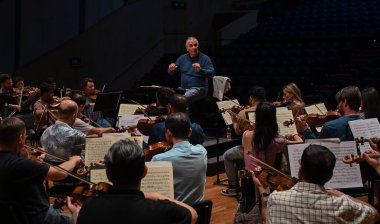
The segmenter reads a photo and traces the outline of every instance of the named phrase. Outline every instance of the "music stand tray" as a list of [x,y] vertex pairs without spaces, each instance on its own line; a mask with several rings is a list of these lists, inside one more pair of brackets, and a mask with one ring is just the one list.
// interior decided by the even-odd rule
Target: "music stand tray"
[[105,112],[106,111],[113,111],[118,109],[122,93],[121,91],[117,92],[102,92],[98,93],[93,110],[94,112],[99,111]]

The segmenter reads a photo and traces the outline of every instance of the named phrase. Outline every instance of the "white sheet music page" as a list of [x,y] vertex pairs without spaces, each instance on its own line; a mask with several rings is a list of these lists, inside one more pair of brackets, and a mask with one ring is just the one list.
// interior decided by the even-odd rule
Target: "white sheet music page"
[[142,179],[141,186],[141,191],[146,192],[155,192],[161,194],[170,198],[174,200],[174,188],[173,173],[173,169],[171,161],[158,161],[156,162],[145,162],[148,168],[148,172],[145,178]]
[[[363,119],[351,121],[348,122],[354,138],[362,138],[367,139],[375,137],[380,137],[380,124],[377,118],[370,118],[372,119],[367,119],[361,120]],[[371,148],[368,142],[365,142],[363,145],[359,144],[360,151],[363,152],[371,149]]]
[[[217,105],[219,110],[225,109],[229,109],[233,107],[234,106],[238,106],[240,105],[237,99],[233,99],[233,100],[220,101],[216,102]],[[227,112],[222,113],[222,116],[227,126],[228,125],[232,125],[232,119],[230,114],[226,111]]]
[[284,125],[284,122],[287,121],[294,120],[293,115],[291,110],[276,110],[276,116],[279,129],[279,134],[283,136],[285,136],[288,134],[297,134],[297,132],[295,124],[289,125],[288,127]]
[[316,103],[318,104],[313,104],[305,107],[305,110],[307,114],[318,114],[323,115],[327,113],[327,109],[324,103]]
[[[335,143],[321,142],[318,144],[325,146],[333,152],[336,157],[336,163],[332,179],[324,186],[327,188],[332,188],[336,189],[351,188],[363,187],[359,164],[352,164],[352,167],[349,165],[342,162],[342,158],[346,155],[357,154],[356,149],[356,145],[355,141],[345,141],[347,142]],[[306,147],[311,144],[298,144],[288,145],[289,164],[291,176],[298,178],[299,162],[301,158],[303,152]],[[314,142],[315,145],[319,143]]]
[[120,104],[118,116],[133,115],[137,108],[141,107],[140,105],[132,104]]
[[144,115],[142,114],[140,115],[124,115],[119,117],[117,125],[119,128],[124,127],[136,126],[139,120],[144,118]]

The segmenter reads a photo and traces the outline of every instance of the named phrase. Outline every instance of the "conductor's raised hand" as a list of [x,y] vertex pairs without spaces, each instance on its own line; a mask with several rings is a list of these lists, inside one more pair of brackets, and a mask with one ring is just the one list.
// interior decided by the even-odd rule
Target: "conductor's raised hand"
[[175,71],[178,67],[175,63],[171,63],[169,66],[169,70],[171,71]]

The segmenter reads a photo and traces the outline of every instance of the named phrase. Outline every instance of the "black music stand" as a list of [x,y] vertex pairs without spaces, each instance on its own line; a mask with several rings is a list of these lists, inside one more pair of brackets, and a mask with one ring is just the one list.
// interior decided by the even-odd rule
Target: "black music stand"
[[93,111],[95,112],[100,111],[104,112],[117,110],[118,109],[122,93],[121,91],[117,92],[102,92],[98,93],[95,103]]
[[220,158],[219,160],[220,153],[219,149],[220,141],[219,135],[220,127],[218,119],[216,119],[216,146],[217,144],[216,151],[217,156],[216,161],[216,168],[217,178],[215,182],[214,180],[214,185],[226,186],[228,187],[229,185],[223,182],[229,181],[228,180],[228,178],[222,179],[220,179],[220,177],[219,170],[220,172],[219,166]]

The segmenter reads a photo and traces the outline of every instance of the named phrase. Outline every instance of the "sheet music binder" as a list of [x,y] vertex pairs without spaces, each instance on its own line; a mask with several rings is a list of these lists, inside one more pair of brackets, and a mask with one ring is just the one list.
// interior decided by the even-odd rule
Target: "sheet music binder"
[[121,91],[117,92],[102,92],[98,93],[93,110],[94,112],[99,111],[105,112],[106,111],[111,111],[118,110],[118,108],[120,101],[122,93]]

